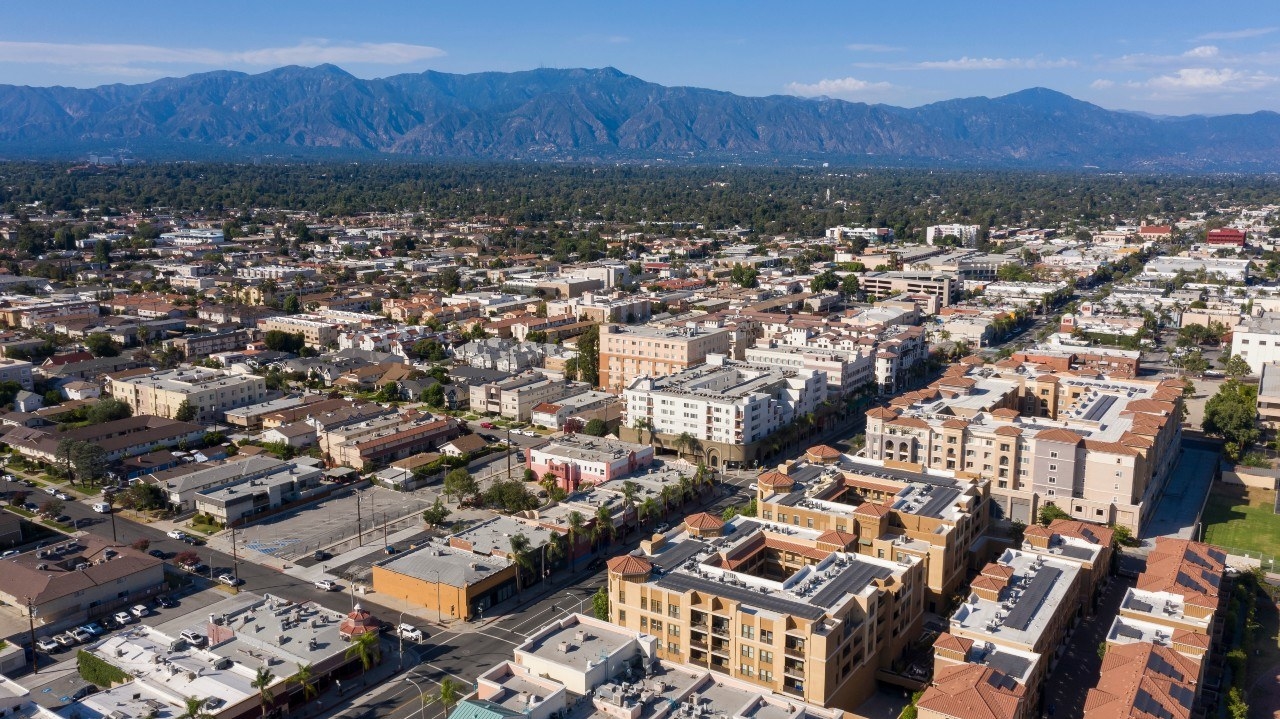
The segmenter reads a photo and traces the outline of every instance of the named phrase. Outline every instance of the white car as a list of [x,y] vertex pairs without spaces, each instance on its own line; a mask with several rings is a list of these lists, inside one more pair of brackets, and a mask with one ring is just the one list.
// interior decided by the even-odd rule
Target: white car
[[94,512],[101,513],[110,513],[111,509],[111,505],[107,503],[103,502],[93,503],[92,508]]
[[338,586],[334,581],[326,579],[314,581],[314,587],[323,591],[333,591],[339,588]]
[[242,580],[230,574],[222,574],[217,577],[218,581],[229,586],[235,587],[242,583]]
[[71,501],[71,496],[64,492],[60,491],[55,491],[54,495],[57,499],[65,501]]
[[130,624],[136,620],[130,613],[124,611],[115,613],[112,617],[114,620],[122,625]]
[[415,641],[420,642],[425,639],[425,635],[422,630],[409,624],[402,623],[398,625],[395,632],[398,637]]
[[177,529],[167,531],[167,536],[172,539],[178,540],[182,540],[187,537],[186,533],[182,531]]
[[140,618],[148,616],[150,612],[149,608],[141,604],[131,606],[130,612],[136,617]]

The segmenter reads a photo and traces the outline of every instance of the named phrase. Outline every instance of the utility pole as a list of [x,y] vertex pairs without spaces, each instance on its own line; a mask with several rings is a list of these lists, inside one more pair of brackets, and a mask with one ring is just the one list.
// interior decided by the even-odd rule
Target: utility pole
[[512,456],[511,435],[510,427],[506,427],[506,436],[507,444],[506,448],[507,460],[507,481],[511,482],[511,473],[512,467],[511,460]]
[[387,519],[385,511],[383,517],[384,539],[384,552],[388,544],[388,534]]
[[108,506],[108,510],[110,514],[113,540],[113,543],[118,542],[117,536],[114,506],[113,499],[114,501],[114,494],[106,498],[106,502]]
[[233,577],[238,580],[238,555],[236,537],[236,528],[232,525],[231,532],[231,537],[233,552]]
[[26,597],[29,621],[29,629],[32,654],[33,674],[38,674],[38,648],[36,644],[36,640],[34,630],[34,607],[33,609],[31,597]]
[[356,489],[357,511],[357,520],[358,542],[358,546],[363,546],[363,535],[360,498],[360,491]]

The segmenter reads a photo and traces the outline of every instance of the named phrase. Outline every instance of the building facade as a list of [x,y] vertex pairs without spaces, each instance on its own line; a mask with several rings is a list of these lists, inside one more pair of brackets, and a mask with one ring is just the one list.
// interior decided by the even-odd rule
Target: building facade
[[726,354],[730,351],[731,333],[721,328],[708,329],[697,327],[669,328],[657,328],[645,326],[627,327],[615,325],[603,325],[599,337],[599,382],[604,390],[620,394],[637,378],[642,376],[661,377],[677,373],[705,361],[708,354]]
[[112,396],[128,404],[136,415],[153,415],[173,419],[185,401],[196,411],[195,421],[202,423],[222,422],[227,410],[264,402],[266,398],[265,379],[254,375],[242,375],[201,367],[194,367],[160,371],[120,378],[109,378],[108,390]]

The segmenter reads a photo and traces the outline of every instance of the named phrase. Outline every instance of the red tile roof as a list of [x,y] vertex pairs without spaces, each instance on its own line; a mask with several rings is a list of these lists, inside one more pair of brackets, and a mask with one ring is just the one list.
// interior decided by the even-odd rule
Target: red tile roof
[[1026,689],[1012,678],[988,666],[966,663],[939,668],[936,672],[932,684],[918,700],[917,707],[957,719],[1012,719],[1018,715]]
[[652,563],[644,558],[634,556],[627,554],[610,559],[607,563],[607,568],[610,573],[625,576],[636,576],[650,573],[652,570]]

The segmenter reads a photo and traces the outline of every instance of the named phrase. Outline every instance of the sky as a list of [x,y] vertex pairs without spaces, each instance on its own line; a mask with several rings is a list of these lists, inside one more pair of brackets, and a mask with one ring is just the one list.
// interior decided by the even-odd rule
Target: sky
[[755,96],[781,94],[913,106],[958,97],[1002,95],[1030,87],[1047,87],[1108,108],[1174,115],[1280,111],[1280,3],[1128,0],[1051,2],[927,1],[700,2],[696,0],[491,2],[223,0],[213,3],[137,0],[107,2],[6,0],[0,25],[0,84],[88,86],[133,83],[222,69],[255,73],[284,65],[333,63],[365,79],[428,70],[447,72],[514,71],[546,67],[610,67],[662,85],[696,86]]

